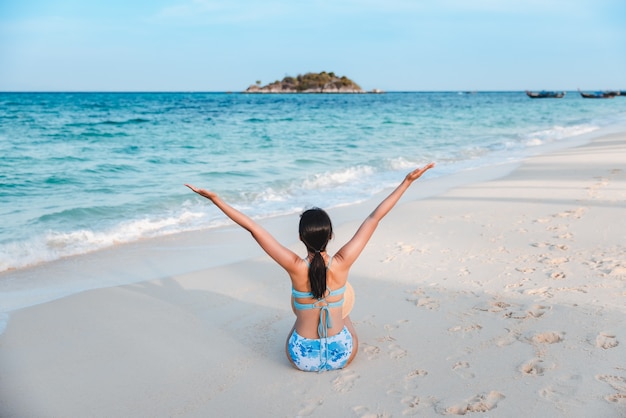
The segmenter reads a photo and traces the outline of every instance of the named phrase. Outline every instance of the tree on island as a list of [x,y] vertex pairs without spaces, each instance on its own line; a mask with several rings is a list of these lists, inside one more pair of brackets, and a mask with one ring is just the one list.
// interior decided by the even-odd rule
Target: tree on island
[[258,81],[256,85],[252,85],[245,91],[249,93],[362,93],[364,92],[359,85],[345,76],[338,77],[334,72],[323,71],[319,73],[307,73],[303,75],[300,74],[295,77],[289,76],[284,77],[282,81],[276,81],[267,85],[260,87]]

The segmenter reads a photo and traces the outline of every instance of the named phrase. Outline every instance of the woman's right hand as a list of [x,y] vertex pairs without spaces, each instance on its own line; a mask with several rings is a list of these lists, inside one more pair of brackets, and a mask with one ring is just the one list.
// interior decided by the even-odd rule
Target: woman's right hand
[[205,190],[205,189],[198,188],[190,184],[185,184],[185,186],[192,190],[194,192],[208,199],[212,200],[217,197],[217,194],[213,192]]

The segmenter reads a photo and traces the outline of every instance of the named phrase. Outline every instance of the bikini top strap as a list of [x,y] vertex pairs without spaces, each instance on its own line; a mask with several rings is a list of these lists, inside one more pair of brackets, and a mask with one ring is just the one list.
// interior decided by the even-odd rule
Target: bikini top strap
[[[325,307],[334,308],[343,306],[344,298],[340,299],[339,301],[333,302],[326,302],[326,297],[340,295],[344,294],[346,289],[346,284],[340,288],[334,290],[330,290],[327,296],[318,300],[317,302],[311,303],[301,303],[295,300],[293,302],[296,309],[301,310],[320,308],[323,307],[318,304],[322,302],[326,303]],[[304,292],[296,290],[292,286],[292,295],[296,298],[312,298],[313,296],[311,292]]]

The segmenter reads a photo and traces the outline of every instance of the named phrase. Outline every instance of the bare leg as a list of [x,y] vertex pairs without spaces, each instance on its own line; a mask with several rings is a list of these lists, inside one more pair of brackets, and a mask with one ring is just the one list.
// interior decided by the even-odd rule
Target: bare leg
[[295,323],[288,335],[287,338],[285,346],[285,351],[287,358],[293,367],[299,370],[293,361],[289,353],[289,340],[295,330]]
[[348,366],[356,356],[358,352],[358,337],[349,315],[344,318],[344,324],[348,329],[348,330],[352,336],[353,340],[353,348],[352,353],[346,364],[346,366]]

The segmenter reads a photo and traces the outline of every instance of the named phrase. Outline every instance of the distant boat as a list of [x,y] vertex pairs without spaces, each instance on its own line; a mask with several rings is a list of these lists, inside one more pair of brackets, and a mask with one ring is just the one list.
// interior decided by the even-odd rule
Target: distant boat
[[567,94],[563,91],[549,91],[541,90],[543,91],[534,92],[530,91],[526,91],[526,93],[529,97],[534,99],[537,98],[562,98]]
[[583,98],[613,98],[616,96],[620,94],[620,92],[616,91],[599,91],[590,93],[586,93],[579,90],[580,93]]

